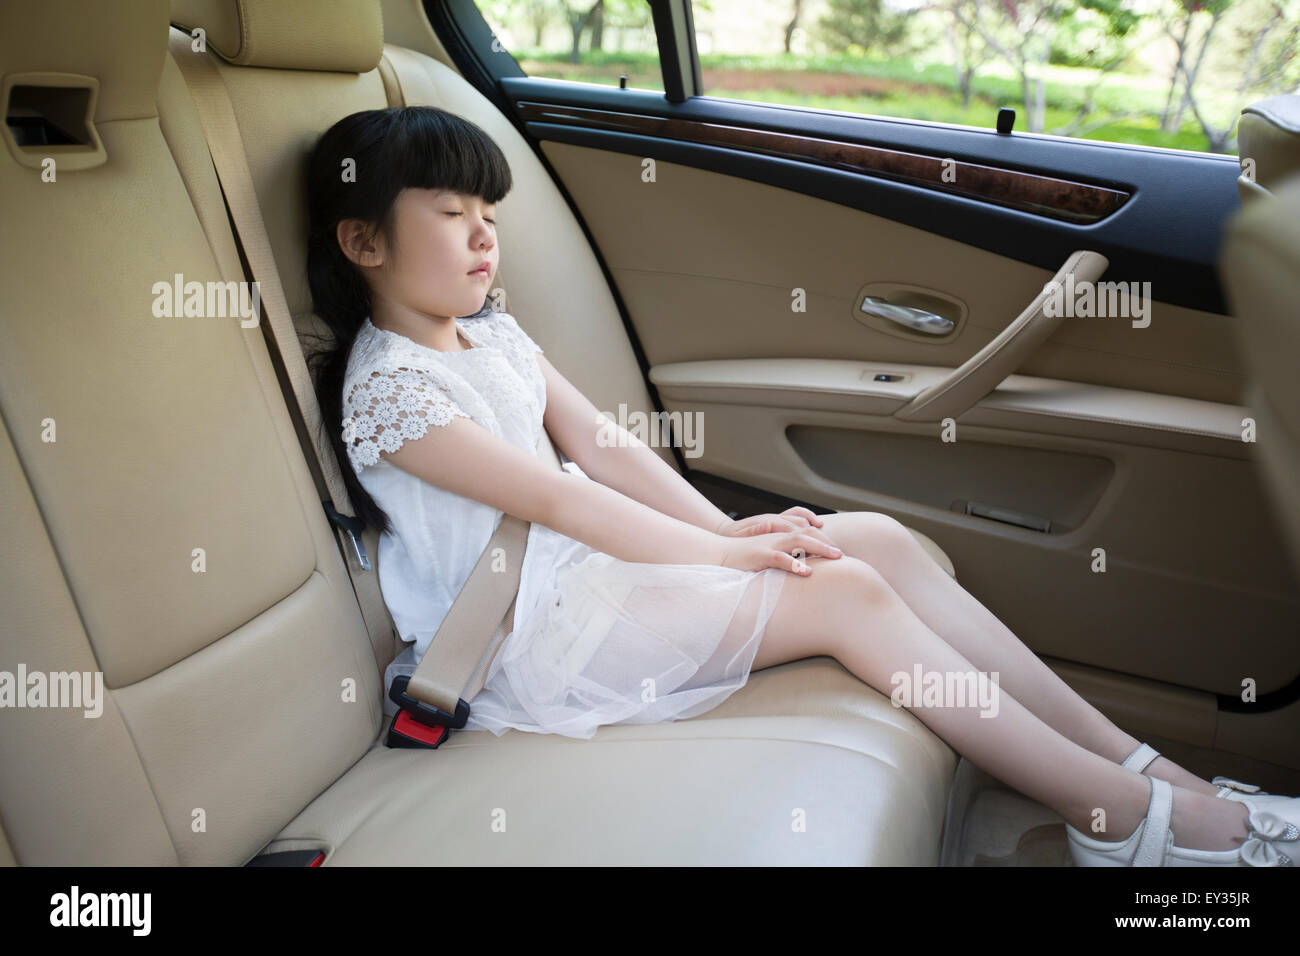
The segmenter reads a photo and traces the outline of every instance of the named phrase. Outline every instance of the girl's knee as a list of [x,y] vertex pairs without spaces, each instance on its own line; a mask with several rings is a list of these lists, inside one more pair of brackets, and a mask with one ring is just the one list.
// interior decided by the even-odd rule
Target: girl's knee
[[879,512],[863,512],[861,516],[861,526],[864,534],[871,543],[871,554],[895,556],[907,553],[910,549],[916,547],[916,540],[908,528],[892,516]]
[[911,560],[924,552],[911,531],[895,518],[880,512],[853,512],[836,515],[839,520],[834,527],[827,521],[828,535],[847,552],[864,560],[884,573],[887,577],[903,571]]
[[882,612],[898,598],[882,574],[868,562],[846,554],[839,558],[812,558],[810,562],[813,573],[797,582],[804,596],[799,605],[817,618],[816,634],[820,653],[839,658],[847,643],[859,639],[864,620],[869,620],[873,612]]
[[838,596],[855,601],[866,599],[875,601],[888,600],[895,595],[885,576],[871,564],[857,557],[845,554],[839,558],[822,558],[813,563],[813,573],[808,580],[814,580],[820,576],[822,587],[836,592]]
[[867,512],[867,517],[876,534],[895,541],[910,541],[915,540],[908,528],[895,518],[882,512]]
[[914,539],[910,531],[898,520],[882,512],[845,512],[824,516],[825,528],[833,539],[837,533],[849,542],[864,545],[868,552],[877,551],[880,547],[894,545]]

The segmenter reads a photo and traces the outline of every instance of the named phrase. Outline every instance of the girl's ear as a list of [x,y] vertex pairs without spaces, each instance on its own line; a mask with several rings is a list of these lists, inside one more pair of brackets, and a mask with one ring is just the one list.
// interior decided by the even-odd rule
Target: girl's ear
[[347,258],[356,264],[365,267],[380,266],[383,262],[382,243],[368,224],[360,219],[346,219],[339,222],[336,233],[340,247]]

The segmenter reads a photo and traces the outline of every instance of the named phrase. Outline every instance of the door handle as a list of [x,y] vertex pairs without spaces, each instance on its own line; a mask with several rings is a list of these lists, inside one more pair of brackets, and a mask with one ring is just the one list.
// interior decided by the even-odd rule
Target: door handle
[[1055,330],[1063,319],[1065,310],[1058,310],[1056,315],[1048,316],[1045,309],[1053,288],[1059,289],[1068,285],[1066,277],[1073,275],[1074,284],[1095,282],[1108,268],[1108,258],[1092,251],[1079,250],[1073,252],[1025,310],[997,336],[943,380],[923,390],[909,402],[895,412],[894,417],[902,421],[933,422],[958,417],[986,396],[1019,367]]
[[945,335],[955,327],[953,320],[919,308],[892,304],[883,298],[874,296],[866,296],[860,310],[869,315],[896,323],[907,328],[927,334],[936,335]]

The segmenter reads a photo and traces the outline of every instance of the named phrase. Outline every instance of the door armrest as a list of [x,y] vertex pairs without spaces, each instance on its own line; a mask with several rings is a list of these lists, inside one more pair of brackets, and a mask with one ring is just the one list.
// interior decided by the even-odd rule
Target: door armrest
[[1058,289],[1097,280],[1108,266],[1108,260],[1100,254],[1085,250],[1074,252],[1022,313],[996,337],[943,380],[926,388],[893,414],[899,421],[936,422],[948,418],[956,419],[986,396],[1026,361],[1040,345],[1050,337],[1065,316],[1065,310],[1052,310],[1057,314],[1047,315],[1047,306]]

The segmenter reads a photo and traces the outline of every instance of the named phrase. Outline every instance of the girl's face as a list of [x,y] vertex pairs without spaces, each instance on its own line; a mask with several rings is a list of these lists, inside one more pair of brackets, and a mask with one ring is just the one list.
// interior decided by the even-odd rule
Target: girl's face
[[[392,226],[393,242],[384,245],[382,269],[385,295],[401,305],[427,315],[449,317],[470,315],[481,309],[497,270],[499,253],[496,242],[495,205],[476,197],[444,190],[406,188],[398,196],[393,209]],[[475,272],[485,261],[488,265],[486,272]]]

